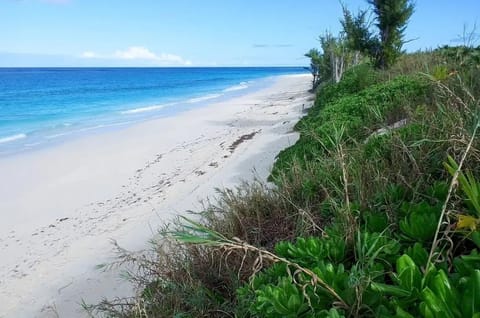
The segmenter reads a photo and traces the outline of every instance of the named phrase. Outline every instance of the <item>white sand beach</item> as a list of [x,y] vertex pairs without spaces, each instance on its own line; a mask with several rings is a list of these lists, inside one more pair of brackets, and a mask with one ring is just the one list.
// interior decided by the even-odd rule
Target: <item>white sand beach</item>
[[141,250],[161,223],[187,210],[197,210],[201,208],[200,200],[213,196],[215,187],[219,188],[233,186],[241,180],[251,180],[255,173],[260,179],[265,179],[278,152],[296,141],[299,136],[291,129],[312,102],[312,96],[308,91],[311,85],[311,76],[307,75],[280,76],[272,86],[244,96],[182,113],[172,117],[151,120],[125,128],[81,137],[48,148],[0,158],[0,208],[2,220],[0,224],[0,247],[3,255],[0,264],[0,317],[86,317],[79,304],[83,298],[88,303],[98,302],[103,297],[125,296],[132,293],[131,287],[118,276],[118,272],[105,273],[95,269],[96,265],[112,261],[115,256],[111,240],[130,250]]

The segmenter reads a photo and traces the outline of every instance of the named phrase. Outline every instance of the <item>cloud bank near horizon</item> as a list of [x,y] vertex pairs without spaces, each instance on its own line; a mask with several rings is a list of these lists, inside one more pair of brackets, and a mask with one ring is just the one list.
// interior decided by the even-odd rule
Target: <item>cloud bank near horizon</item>
[[142,46],[131,46],[124,50],[117,50],[111,54],[100,54],[93,51],[84,51],[80,56],[81,58],[86,59],[100,59],[105,60],[128,61],[132,62],[136,61],[146,63],[144,62],[150,63],[156,65],[176,65],[187,66],[192,65],[192,62],[181,57],[177,55],[168,53],[162,53],[158,54],[153,52],[147,48]]

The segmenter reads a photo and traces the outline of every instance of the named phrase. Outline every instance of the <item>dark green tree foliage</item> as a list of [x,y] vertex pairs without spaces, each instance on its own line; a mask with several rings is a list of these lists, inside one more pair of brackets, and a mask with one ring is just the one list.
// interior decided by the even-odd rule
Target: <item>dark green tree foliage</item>
[[336,37],[334,37],[331,33],[327,32],[322,37],[321,35],[319,39],[323,53],[323,63],[322,72],[323,80],[332,80],[336,83],[338,83],[342,77],[347,63],[348,65],[348,57],[349,53],[345,45],[345,40],[342,34]]
[[310,70],[313,76],[312,86],[314,89],[317,85],[320,79],[321,59],[322,59],[321,54],[318,49],[314,48],[313,47],[310,51],[305,54],[306,57],[310,58]]
[[401,53],[401,50],[404,43],[404,33],[408,21],[414,10],[414,4],[409,0],[367,0],[373,7],[376,18],[376,25],[379,31],[379,45],[376,56],[376,65],[381,68],[385,68],[393,64]]
[[310,70],[313,76],[313,89],[321,82],[331,81],[338,83],[347,69],[352,66],[358,64],[358,56],[355,58],[352,53],[346,42],[346,39],[343,33],[335,36],[328,32],[327,32],[319,37],[320,46],[320,50],[315,48],[306,53],[305,56],[310,58]]
[[366,0],[373,7],[374,19],[374,23],[378,30],[378,34],[373,34],[370,30],[370,24],[367,19],[367,11],[359,11],[357,15],[352,14],[345,6],[343,9],[344,15],[341,23],[346,34],[349,47],[354,50],[367,54],[374,60],[376,67],[384,69],[392,65],[400,55],[402,51],[402,47],[405,42],[404,37],[404,33],[409,19],[414,11],[414,4],[409,0]]
[[371,55],[371,50],[374,46],[372,42],[373,40],[373,36],[369,28],[369,23],[367,19],[368,11],[364,10],[359,11],[356,16],[345,6],[343,6],[343,20],[340,21],[342,25],[346,39],[346,44],[347,48],[351,50],[356,52],[355,58],[356,60],[354,64],[358,64],[358,56],[361,52],[361,54]]

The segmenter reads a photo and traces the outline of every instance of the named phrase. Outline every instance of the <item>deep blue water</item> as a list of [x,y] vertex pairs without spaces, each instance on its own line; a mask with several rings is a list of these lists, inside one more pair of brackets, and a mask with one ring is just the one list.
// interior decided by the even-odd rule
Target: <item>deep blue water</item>
[[306,73],[303,68],[0,68],[0,155],[40,147],[78,134],[127,125],[146,119],[164,116],[172,116],[179,112],[259,89],[271,83],[273,76],[289,74]]

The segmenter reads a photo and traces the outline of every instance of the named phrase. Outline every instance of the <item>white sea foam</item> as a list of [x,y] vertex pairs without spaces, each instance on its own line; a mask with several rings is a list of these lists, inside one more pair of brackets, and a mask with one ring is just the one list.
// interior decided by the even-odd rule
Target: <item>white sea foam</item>
[[11,142],[17,140],[22,139],[27,137],[26,134],[21,133],[23,134],[17,134],[8,136],[1,138],[0,139],[0,144],[5,143]]
[[233,91],[242,90],[248,88],[248,83],[246,82],[241,82],[240,84],[224,89],[223,92],[229,92]]
[[30,147],[36,146],[42,144],[41,142],[40,142],[36,142],[32,143],[27,143],[23,146]]
[[[124,115],[128,115],[141,113],[155,111],[180,103],[176,103],[171,103],[156,105],[149,106],[137,108],[121,111],[120,114]],[[185,102],[190,104],[195,103],[201,102],[217,98],[223,96],[224,94],[219,93],[215,94],[210,94],[198,97],[191,98],[185,101]],[[241,90],[249,87],[247,82],[241,82],[240,84],[227,88],[223,91],[224,93],[234,91]]]
[[92,126],[85,127],[77,129],[59,133],[48,135],[43,138],[48,139],[53,139],[77,133],[80,133],[104,128],[127,125],[136,122],[134,121],[125,121],[121,122],[117,122],[111,123],[99,124]]
[[46,139],[52,139],[64,136],[71,134],[71,132],[64,132],[66,133],[61,133],[50,135],[45,136]]
[[200,97],[192,98],[186,101],[189,103],[195,103],[204,101],[212,99],[217,98],[223,95],[224,94],[211,94],[203,96]]
[[172,103],[168,104],[166,104],[156,105],[138,108],[133,109],[129,110],[123,111],[120,113],[125,115],[128,114],[133,114],[147,112],[152,111],[159,110],[166,107],[170,105],[172,105]]

